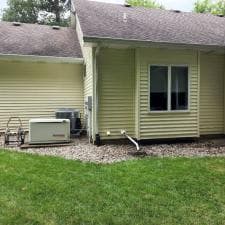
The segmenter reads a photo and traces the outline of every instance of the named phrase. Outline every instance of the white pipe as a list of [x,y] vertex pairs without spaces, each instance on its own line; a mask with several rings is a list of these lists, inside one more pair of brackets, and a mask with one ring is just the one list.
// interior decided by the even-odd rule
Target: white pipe
[[98,134],[99,130],[98,132],[98,115],[97,117],[99,108],[98,105],[99,107],[98,100],[98,63],[97,58],[99,54],[100,50],[100,46],[97,46],[94,53],[94,77],[95,77],[94,81],[94,85],[95,101],[95,108],[94,112],[95,128],[95,134]]
[[125,130],[121,130],[121,134],[128,138],[136,147],[138,152],[140,149],[140,147],[138,143],[132,138],[128,135],[127,135]]

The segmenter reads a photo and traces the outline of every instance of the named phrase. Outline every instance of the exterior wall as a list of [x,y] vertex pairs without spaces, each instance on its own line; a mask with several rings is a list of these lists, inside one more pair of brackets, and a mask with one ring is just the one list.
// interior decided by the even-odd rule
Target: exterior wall
[[21,117],[25,128],[28,129],[28,120],[32,118],[44,118],[55,117],[55,110],[59,108],[79,108],[83,116],[83,80],[82,75],[83,69],[83,65],[76,64],[56,63],[46,63],[24,62],[0,61],[0,130],[1,132],[5,130],[5,126],[7,121],[10,116],[17,116]]
[[200,98],[200,135],[217,134],[224,134],[224,55],[206,54],[201,53],[201,65]]
[[[135,126],[139,126],[139,139],[158,139],[190,137],[199,137],[199,131],[198,122],[199,118],[198,113],[198,109],[199,85],[199,81],[198,54],[196,51],[180,50],[156,49],[149,49],[145,48],[137,50],[138,59],[139,61],[136,65],[140,67],[135,70],[139,71],[136,82],[140,83],[139,91],[137,100],[136,104],[139,104],[138,116],[135,117],[139,119]],[[174,64],[189,65],[190,93],[190,108],[189,112],[183,112],[181,113],[177,112],[149,113],[149,64]]]
[[[102,139],[107,139],[124,138],[121,134],[122,129],[126,130],[129,135],[135,136],[135,101],[134,97],[135,93],[135,54],[134,50],[128,49],[105,49],[100,49],[100,54],[98,60],[98,76],[99,84],[98,92],[99,110],[98,115],[99,133]],[[107,131],[111,131],[111,135],[107,138]]]
[[[123,138],[120,133],[121,129],[125,129],[129,135],[140,140],[149,139],[183,138],[192,137],[196,137],[207,134],[223,134],[225,121],[224,118],[224,99],[224,81],[224,55],[219,55],[202,53],[199,56],[197,51],[187,50],[154,49],[144,48],[134,50],[130,49],[119,49],[101,48],[98,60],[98,78],[99,82],[98,91],[98,96],[99,106],[98,117],[99,133],[102,139],[117,139]],[[189,84],[190,88],[189,105],[189,112],[173,112],[149,113],[149,68],[150,64],[189,65]],[[110,131],[111,135],[107,137],[107,131]],[[90,83],[94,82],[91,79]],[[92,90],[92,85],[89,90]],[[94,91],[89,91],[90,94]]]

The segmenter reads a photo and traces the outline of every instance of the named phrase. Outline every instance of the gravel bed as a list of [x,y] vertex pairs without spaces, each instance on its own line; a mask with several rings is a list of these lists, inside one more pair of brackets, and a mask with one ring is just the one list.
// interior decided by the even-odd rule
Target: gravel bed
[[[55,156],[62,157],[67,159],[78,160],[86,162],[105,163],[111,163],[123,161],[138,158],[131,154],[136,152],[135,147],[131,144],[111,144],[103,145],[99,147],[93,145],[88,142],[87,138],[82,138],[80,139],[75,139],[71,146],[56,147],[40,148],[32,148],[20,150],[19,148],[15,147],[7,148],[8,150],[29,153],[34,154]],[[165,144],[145,145],[141,146],[141,151],[146,152],[146,155],[150,157],[188,157],[225,156],[225,139],[221,139],[220,141],[208,140],[203,141],[199,142],[187,143],[169,144]],[[2,146],[2,138],[0,144]]]

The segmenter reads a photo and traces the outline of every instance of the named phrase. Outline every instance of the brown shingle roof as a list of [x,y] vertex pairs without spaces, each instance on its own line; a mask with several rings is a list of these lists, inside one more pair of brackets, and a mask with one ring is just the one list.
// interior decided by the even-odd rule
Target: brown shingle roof
[[[141,7],[126,7],[122,5],[90,1],[86,0],[72,0],[76,9],[83,33],[85,37],[118,39],[135,41],[145,41],[157,43],[163,43],[182,44],[193,45],[210,46],[225,47],[225,18],[215,16],[208,14],[204,14],[181,12],[179,13],[172,11],[156,9],[148,9]],[[124,21],[124,14],[127,21]]]
[[61,28],[57,30],[52,29],[52,27],[44,25],[30,24],[21,24],[21,26],[14,26],[13,23],[7,22],[0,22],[0,54],[7,54],[30,55],[44,56],[65,57],[82,58],[80,46],[75,30],[71,28]]

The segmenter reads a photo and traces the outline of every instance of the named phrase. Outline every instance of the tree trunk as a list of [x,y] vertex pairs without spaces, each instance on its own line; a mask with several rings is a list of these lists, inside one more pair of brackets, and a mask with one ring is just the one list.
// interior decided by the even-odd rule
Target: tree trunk
[[55,11],[56,19],[56,23],[60,24],[60,11],[59,0],[55,0],[55,5],[54,3]]

